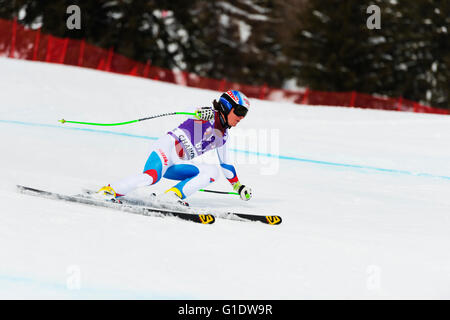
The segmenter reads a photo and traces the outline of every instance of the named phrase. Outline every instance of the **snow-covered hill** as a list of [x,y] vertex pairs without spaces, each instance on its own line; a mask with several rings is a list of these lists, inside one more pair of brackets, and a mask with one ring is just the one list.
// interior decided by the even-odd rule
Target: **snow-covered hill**
[[[118,127],[87,127],[57,123],[58,119],[100,122],[119,122],[170,111],[181,111],[192,105],[208,105],[220,93],[183,87],[165,83],[57,65],[27,62],[0,58],[0,298],[177,298],[214,299],[387,298],[450,298],[450,117],[443,116],[328,107],[316,107],[252,100],[252,111],[231,133],[239,179],[253,188],[254,198],[246,204],[235,197],[198,193],[190,201],[192,206],[230,208],[244,212],[281,214],[284,224],[277,226],[219,220],[211,227],[173,219],[150,218],[103,209],[31,197],[16,193],[15,185],[20,184],[71,194],[86,188],[94,188],[142,169],[152,141],[177,125],[184,118],[177,116]],[[162,192],[171,182],[164,181],[158,185],[137,191],[142,196],[151,191]],[[231,190],[224,178],[210,186],[217,190]],[[216,161],[212,155],[200,161]]]

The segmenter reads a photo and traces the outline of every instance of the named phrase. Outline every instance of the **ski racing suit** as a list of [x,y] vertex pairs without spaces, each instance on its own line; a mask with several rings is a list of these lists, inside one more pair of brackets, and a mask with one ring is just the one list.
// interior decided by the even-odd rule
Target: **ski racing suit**
[[207,152],[216,149],[221,168],[225,176],[232,185],[238,182],[235,167],[230,161],[226,144],[228,137],[228,129],[223,127],[219,119],[218,112],[215,112],[215,117],[210,121],[198,120],[194,117],[190,117],[176,128],[157,140],[152,146],[142,173],[136,174],[111,184],[112,188],[116,191],[117,196],[122,196],[139,187],[156,184],[162,178],[180,181],[168,191],[173,191],[183,200],[218,179],[220,173],[217,165],[211,164],[199,164],[189,161]]

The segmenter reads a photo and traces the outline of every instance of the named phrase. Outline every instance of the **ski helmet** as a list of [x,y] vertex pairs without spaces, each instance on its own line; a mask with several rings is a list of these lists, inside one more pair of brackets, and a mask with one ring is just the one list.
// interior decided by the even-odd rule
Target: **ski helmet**
[[219,100],[219,104],[220,110],[225,114],[223,115],[228,115],[232,109],[234,109],[234,113],[239,116],[243,116],[245,117],[248,111],[250,106],[249,99],[242,92],[234,90],[230,90],[222,94]]

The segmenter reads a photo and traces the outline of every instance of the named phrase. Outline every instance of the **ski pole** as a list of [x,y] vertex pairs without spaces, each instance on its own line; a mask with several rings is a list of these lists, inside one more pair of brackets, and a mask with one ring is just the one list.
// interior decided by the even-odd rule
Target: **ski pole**
[[106,126],[116,126],[139,122],[156,118],[161,117],[173,115],[195,115],[195,113],[183,112],[170,112],[172,113],[168,113],[156,115],[144,118],[129,121],[117,123],[99,123],[85,122],[66,120],[65,119],[57,120],[63,124],[66,123],[81,124],[85,125]]
[[216,191],[215,190],[200,189],[199,191],[203,192],[216,193],[220,194],[224,194],[239,195],[239,193],[233,192]]

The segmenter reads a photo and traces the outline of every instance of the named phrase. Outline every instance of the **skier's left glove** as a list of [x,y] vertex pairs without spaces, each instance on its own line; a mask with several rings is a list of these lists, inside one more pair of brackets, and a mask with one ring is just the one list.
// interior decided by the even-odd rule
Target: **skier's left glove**
[[198,109],[195,112],[195,118],[199,120],[209,121],[215,118],[215,114],[214,110],[208,107],[203,107]]
[[246,201],[250,200],[252,196],[252,192],[251,188],[241,184],[240,182],[236,182],[233,186],[233,189],[239,193],[241,199],[245,201]]

